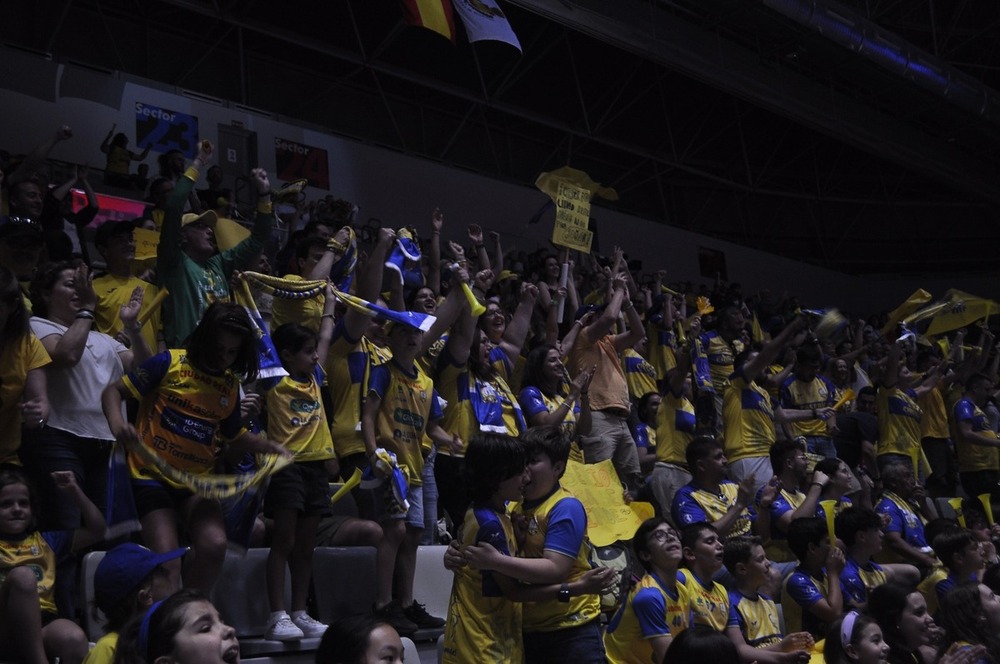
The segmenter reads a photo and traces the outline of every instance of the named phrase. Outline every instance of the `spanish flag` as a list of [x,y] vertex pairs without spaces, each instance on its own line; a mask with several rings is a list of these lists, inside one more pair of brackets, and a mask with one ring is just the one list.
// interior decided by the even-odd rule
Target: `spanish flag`
[[440,34],[453,42],[455,41],[455,30],[451,0],[402,0],[404,20],[408,25],[426,28]]

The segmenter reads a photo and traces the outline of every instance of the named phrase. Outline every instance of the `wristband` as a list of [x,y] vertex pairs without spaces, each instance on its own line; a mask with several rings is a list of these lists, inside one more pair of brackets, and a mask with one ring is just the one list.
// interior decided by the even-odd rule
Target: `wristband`
[[335,318],[334,314],[329,313],[325,313],[321,315],[321,319],[326,318],[335,319]]
[[256,212],[264,214],[271,214],[273,211],[273,206],[268,194],[262,194],[263,197],[259,199],[256,208]]
[[816,483],[815,481],[811,483],[811,486],[818,486],[822,489],[823,489],[825,485],[823,483],[817,482]]

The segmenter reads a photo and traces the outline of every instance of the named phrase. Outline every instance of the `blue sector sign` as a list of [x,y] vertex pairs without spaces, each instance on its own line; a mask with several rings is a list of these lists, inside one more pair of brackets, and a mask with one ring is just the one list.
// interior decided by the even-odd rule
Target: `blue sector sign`
[[198,119],[193,116],[139,102],[135,102],[136,128],[136,142],[139,148],[150,147],[154,150],[163,153],[173,150],[179,150],[187,157],[193,157],[197,155],[198,133]]

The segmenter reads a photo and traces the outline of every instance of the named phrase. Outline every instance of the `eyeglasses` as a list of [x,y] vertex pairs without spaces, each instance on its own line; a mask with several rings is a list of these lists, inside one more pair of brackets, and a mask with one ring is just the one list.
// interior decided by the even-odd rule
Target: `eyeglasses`
[[674,530],[654,530],[651,534],[652,538],[661,543],[669,541],[679,541],[679,536]]

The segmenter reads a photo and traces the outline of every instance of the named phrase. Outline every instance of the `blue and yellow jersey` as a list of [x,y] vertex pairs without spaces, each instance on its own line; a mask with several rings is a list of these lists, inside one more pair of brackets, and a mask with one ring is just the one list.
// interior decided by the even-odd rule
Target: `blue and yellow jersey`
[[[781,388],[779,402],[782,408],[804,410],[820,409],[834,406],[836,387],[826,378],[818,374],[809,382],[804,382],[793,376],[786,379]],[[830,436],[826,422],[818,418],[790,423],[792,430],[796,436]]]
[[938,594],[936,590],[938,584],[945,580],[948,576],[948,571],[940,562],[918,585],[918,590],[925,599],[928,609],[928,613],[933,616],[937,613],[939,601]]
[[637,422],[632,429],[632,433],[636,447],[644,449],[648,452],[655,453],[657,445],[656,430],[643,422]]
[[[911,505],[893,492],[885,491],[883,497],[875,507],[875,512],[888,521],[883,528],[884,533],[898,532],[904,541],[911,546],[931,555],[934,555],[924,535],[924,522],[923,517],[916,513]],[[892,554],[892,562],[904,562],[897,556]]]
[[[442,662],[453,664],[475,661],[494,662],[505,664],[520,664],[523,654],[521,634],[522,626],[522,606],[505,598],[491,571],[479,571],[467,565],[455,571],[445,627]],[[515,555],[516,547],[513,530],[509,516],[486,505],[474,505],[467,511],[462,529],[462,546],[489,543],[501,553],[510,556]]]
[[720,632],[724,631],[728,622],[730,610],[728,593],[722,585],[710,579],[706,581],[702,580],[689,569],[683,568],[678,571],[677,584],[683,584],[689,595],[691,612],[691,623],[709,626]]
[[694,437],[696,422],[693,404],[684,396],[674,396],[669,390],[663,395],[661,404],[657,412],[655,429],[656,433],[656,447],[657,461],[686,467],[686,450],[689,443]]
[[293,453],[296,461],[313,461],[330,459],[335,456],[329,428],[327,424],[320,391],[324,380],[323,370],[318,365],[306,381],[299,381],[289,376],[282,377],[267,393],[266,398],[268,418],[267,432],[269,438],[282,444]]
[[827,597],[829,580],[825,573],[819,578],[814,577],[800,567],[785,579],[782,591],[782,607],[786,633],[805,631],[813,635],[817,640],[826,638],[828,625],[812,613],[810,609],[816,602]]
[[442,414],[433,381],[415,365],[405,369],[391,360],[372,369],[368,385],[369,394],[376,394],[381,400],[375,427],[376,444],[395,454],[399,464],[405,464],[409,470],[408,481],[411,486],[422,486],[423,458],[425,450],[426,430],[429,423],[442,419]]
[[[479,431],[490,431],[515,437],[521,434],[523,418],[520,411],[520,406],[505,380],[499,373],[489,381],[478,380],[469,369],[468,363],[456,366],[445,354],[436,383],[440,394],[447,404],[441,425],[445,430],[460,437],[465,447]],[[477,402],[489,414],[488,421],[495,421],[495,425],[482,425],[477,414]],[[452,455],[451,449],[441,448],[439,454]]]
[[728,460],[733,461],[747,458],[768,457],[771,445],[776,441],[776,433],[773,420],[774,412],[772,401],[766,390],[755,383],[746,381],[741,370],[731,374],[728,385],[724,393],[723,410],[725,437],[724,448]]
[[668,372],[672,370],[677,366],[676,353],[677,342],[675,332],[663,328],[661,322],[662,316],[651,318],[647,328],[647,339],[649,360],[653,367],[658,381],[666,379]]
[[72,554],[73,530],[66,531],[32,532],[20,539],[7,535],[0,538],[0,586],[4,582],[9,572],[16,567],[26,567],[32,571],[37,581],[37,593],[39,601],[39,607],[43,613],[57,614],[57,609],[53,592],[57,562]]
[[959,423],[966,422],[971,424],[972,431],[986,436],[995,438],[996,434],[989,425],[988,421],[984,413],[970,398],[960,398],[953,407],[956,447],[960,472],[973,472],[981,470],[995,470],[1000,469],[1000,448],[978,445],[966,442],[958,431]]
[[[527,530],[521,555],[527,558],[541,558],[546,550],[573,558],[573,567],[565,582],[576,580],[592,567],[588,558],[590,545],[586,537],[587,517],[582,503],[558,485],[552,493],[539,501],[522,503],[518,509],[526,518]],[[582,595],[571,597],[568,603],[552,600],[525,603],[523,609],[523,631],[527,633],[536,632],[547,632],[588,623],[597,618],[600,612],[600,600],[598,595]]]
[[[782,488],[778,493],[770,507],[770,539],[764,548],[769,560],[777,562],[785,562],[796,561],[795,557],[788,546],[786,534],[779,529],[776,524],[785,513],[793,512],[804,503],[807,496],[801,491]],[[759,505],[762,488],[758,493],[755,504]]]
[[649,361],[633,349],[627,348],[623,353],[621,361],[630,397],[633,401],[637,401],[645,394],[651,392],[658,392],[656,370]]
[[774,601],[764,595],[756,594],[752,597],[745,595],[737,590],[729,590],[729,597],[730,610],[727,627],[735,626],[739,628],[747,644],[755,648],[764,648],[780,642],[783,637],[780,629],[778,612]]
[[840,582],[845,606],[860,609],[867,605],[869,593],[873,588],[885,583],[887,579],[884,570],[877,564],[873,562],[860,563],[850,556],[846,556],[845,566],[840,575]]
[[691,623],[691,601],[686,587],[681,583],[676,583],[672,591],[653,573],[647,573],[631,591],[626,601],[609,621],[604,638],[607,657],[610,664],[648,664],[652,661],[653,649],[649,640],[656,637],[675,637]]
[[[557,394],[550,397],[541,392],[537,387],[525,387],[520,392],[518,400],[527,423],[531,423],[533,416],[543,413],[556,411],[566,399],[567,394]],[[575,400],[572,406],[566,414],[560,426],[563,431],[572,439],[576,437],[576,426],[580,413],[579,400]]]
[[952,589],[961,584],[978,581],[978,575],[973,573],[964,579],[960,579],[951,572],[947,572],[943,577],[938,577],[938,579],[933,585],[934,592],[938,604]]
[[[723,517],[730,508],[736,504],[738,492],[738,485],[730,481],[723,481],[720,485],[720,494],[715,494],[699,489],[691,482],[676,492],[671,508],[671,514],[675,524],[679,527],[701,522],[714,523]],[[726,538],[750,534],[757,513],[751,508],[747,506],[731,528]]]
[[716,331],[711,331],[702,334],[696,339],[692,349],[692,359],[696,391],[713,391],[718,394],[723,394],[730,377],[734,370],[734,363],[736,355],[743,351],[744,347],[742,340],[736,339],[731,343],[727,341]]
[[950,435],[948,419],[948,412],[940,386],[937,385],[919,397],[918,402],[922,412],[921,425],[921,438],[927,437],[945,439]]
[[[235,439],[246,431],[241,422],[240,411],[239,378],[229,370],[216,374],[200,370],[188,362],[186,350],[171,350],[152,357],[124,377],[123,382],[127,390],[140,401],[136,427],[141,443],[153,450],[173,467],[192,474],[207,474],[213,471],[218,450],[217,435],[226,442]],[[128,461],[132,477],[141,480],[151,478],[178,488],[183,486],[161,476],[158,471],[135,454],[128,453]]]
[[373,343],[366,338],[349,339],[342,320],[337,322],[325,365],[331,401],[331,434],[337,455],[342,458],[354,454],[364,454],[366,450],[360,424],[364,401],[367,394],[367,382],[372,368],[385,362],[391,358],[391,352],[386,348]]
[[878,389],[877,399],[879,439],[876,451],[878,455],[895,454],[910,456],[912,448],[919,447],[921,434],[920,426],[922,415],[920,407],[916,403],[916,393],[913,389],[904,391],[896,387],[889,388]]

